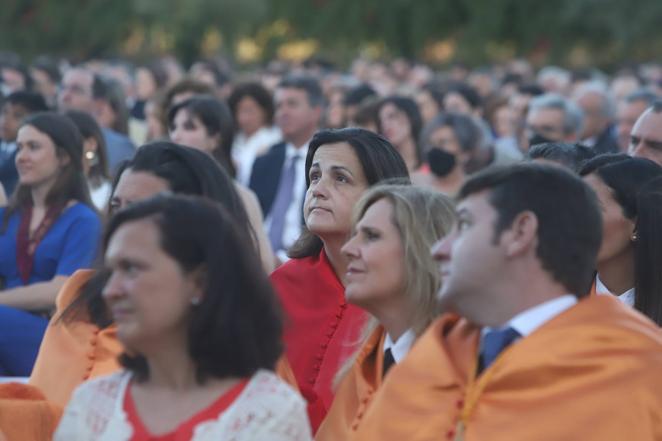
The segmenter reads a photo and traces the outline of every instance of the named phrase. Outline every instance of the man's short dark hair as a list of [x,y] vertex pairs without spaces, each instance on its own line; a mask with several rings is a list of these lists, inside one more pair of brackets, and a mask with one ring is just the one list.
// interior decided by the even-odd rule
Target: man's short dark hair
[[549,142],[547,143],[539,144],[532,146],[527,155],[529,160],[543,159],[559,163],[577,174],[585,162],[596,156],[596,152],[591,148],[578,143],[571,143]]
[[44,112],[48,110],[48,107],[42,95],[36,92],[22,91],[17,91],[8,95],[5,100],[5,103],[21,107],[29,114],[40,112]]
[[319,83],[314,77],[301,75],[291,75],[282,79],[278,86],[279,89],[286,88],[292,88],[302,90],[306,92],[310,106],[315,107],[322,107],[324,104],[324,97],[323,92]]
[[523,163],[505,167],[489,168],[470,177],[460,189],[459,198],[463,199],[473,194],[489,190],[488,200],[498,214],[494,227],[494,237],[496,241],[504,230],[510,227],[516,216],[525,211],[531,211],[538,219],[538,244],[536,252],[544,269],[570,292],[581,298],[588,294],[594,277],[597,255],[602,239],[602,218],[597,197],[590,187],[578,177],[560,167],[531,163]]
[[347,106],[360,105],[369,98],[376,97],[377,95],[376,91],[369,84],[363,83],[348,90],[345,94],[343,98],[343,104]]

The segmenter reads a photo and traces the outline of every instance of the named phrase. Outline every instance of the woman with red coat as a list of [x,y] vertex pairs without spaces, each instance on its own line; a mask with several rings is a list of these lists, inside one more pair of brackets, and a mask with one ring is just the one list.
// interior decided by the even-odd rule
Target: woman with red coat
[[338,130],[325,130],[317,132],[310,143],[305,164],[307,187],[303,211],[305,227],[302,235],[288,252],[292,259],[272,273],[271,278],[285,310],[285,334],[286,354],[303,395],[308,401],[309,416],[314,430],[319,426],[333,400],[333,380],[339,369],[358,348],[361,331],[367,319],[367,314],[357,307],[346,303],[343,282],[347,261],[340,250],[350,236],[352,209],[366,189],[380,181],[400,178],[405,184],[409,182],[407,168],[402,158],[390,143],[379,135],[363,129],[349,128]]

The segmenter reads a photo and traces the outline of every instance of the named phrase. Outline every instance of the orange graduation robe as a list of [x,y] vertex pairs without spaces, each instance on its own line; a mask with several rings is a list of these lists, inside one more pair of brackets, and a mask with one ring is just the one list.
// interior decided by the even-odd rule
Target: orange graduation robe
[[642,315],[610,296],[589,296],[504,350],[490,367],[476,378],[477,351],[480,328],[449,314],[438,319],[418,341],[405,360],[392,368],[351,440],[416,441],[449,439],[472,441],[552,441],[576,439],[585,441],[662,440],[662,331]]
[[360,350],[354,363],[342,380],[337,390],[332,405],[315,436],[315,441],[331,441],[346,440],[351,432],[357,428],[377,389],[381,386],[383,374],[384,346],[385,332],[383,326],[378,326],[373,332]]
[[116,358],[122,351],[122,347],[116,336],[116,328],[112,326],[102,330],[91,322],[78,320],[66,323],[58,319],[63,310],[79,295],[81,289],[94,273],[94,270],[78,270],[67,281],[56,299],[56,312],[46,330],[29,383],[39,388],[49,401],[65,406],[75,388],[87,379],[116,372],[120,367]]

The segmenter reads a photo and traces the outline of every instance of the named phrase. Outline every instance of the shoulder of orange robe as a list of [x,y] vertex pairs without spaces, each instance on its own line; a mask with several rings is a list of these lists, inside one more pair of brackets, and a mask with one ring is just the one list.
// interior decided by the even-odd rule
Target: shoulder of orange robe
[[[443,318],[434,323],[402,363],[394,366],[352,439],[367,441],[371,440],[484,439],[498,440],[531,439],[542,441],[561,439],[571,434],[584,440],[653,439],[662,431],[662,421],[646,419],[641,415],[662,413],[662,378],[658,375],[662,365],[662,331],[640,314],[608,296],[590,296],[506,350],[479,377],[475,376],[480,329],[465,322]],[[619,396],[619,419],[604,419],[612,411],[614,396]],[[493,433],[494,424],[511,427],[506,433]],[[529,422],[525,425],[515,423],[523,418]],[[628,422],[637,420],[640,424],[633,425]]]

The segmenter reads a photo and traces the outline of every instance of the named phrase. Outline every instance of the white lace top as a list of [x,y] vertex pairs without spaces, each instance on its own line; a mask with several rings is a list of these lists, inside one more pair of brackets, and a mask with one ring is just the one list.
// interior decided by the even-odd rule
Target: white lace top
[[[216,419],[202,422],[195,427],[192,441],[238,441],[259,440],[282,441],[312,441],[304,400],[293,390],[273,373],[266,371],[259,371],[252,378],[231,406]],[[123,409],[125,390],[131,377],[129,372],[121,372],[86,382],[76,389],[67,407],[54,437],[54,441],[125,441],[131,438],[133,430]]]

